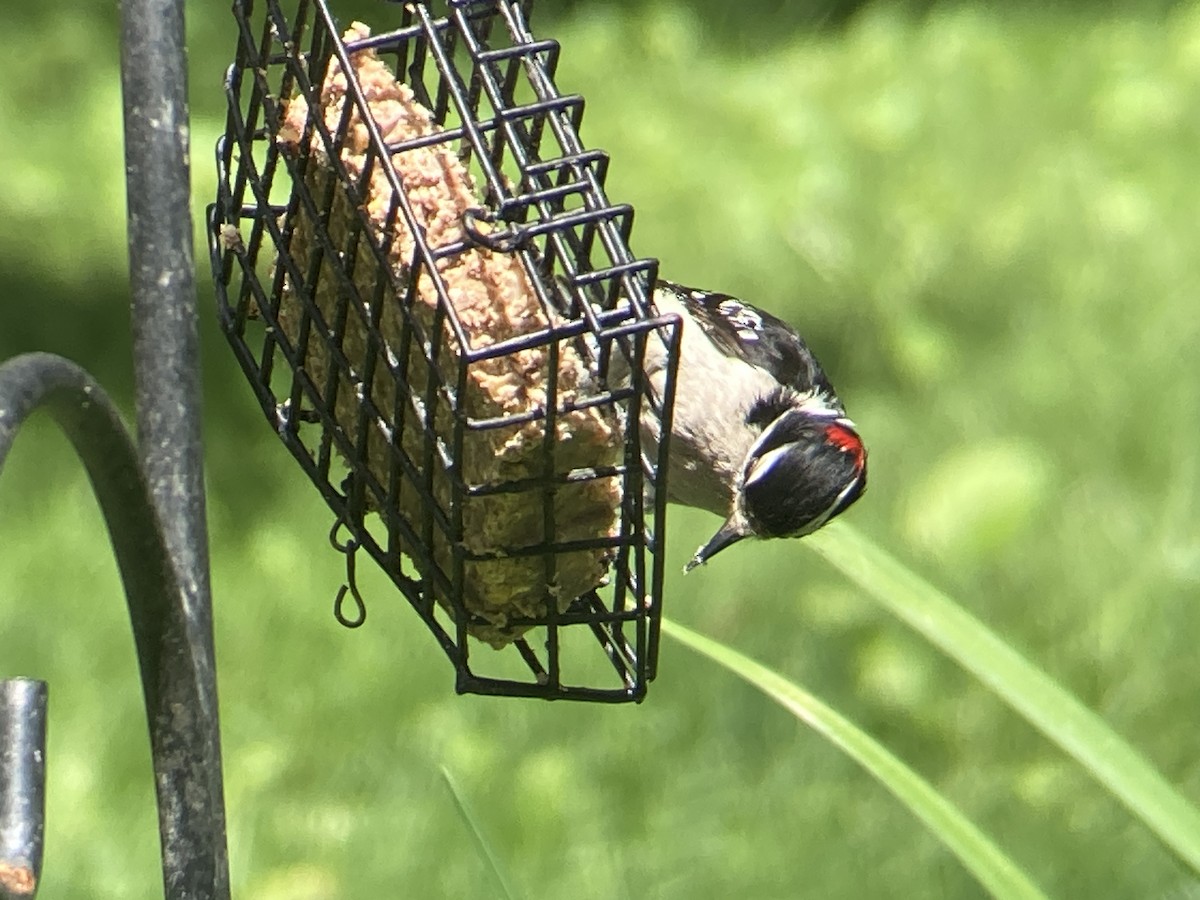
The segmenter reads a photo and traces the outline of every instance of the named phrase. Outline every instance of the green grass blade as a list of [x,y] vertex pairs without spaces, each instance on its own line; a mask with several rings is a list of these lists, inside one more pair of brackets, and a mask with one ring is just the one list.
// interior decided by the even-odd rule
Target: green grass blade
[[717,662],[763,692],[819,733],[861,765],[914,813],[959,859],[987,890],[998,898],[1041,898],[1045,896],[1006,855],[927,782],[867,734],[815,697],[779,674],[730,648],[673,622],[664,620],[663,629],[666,634]]
[[1200,812],[1097,715],[952,600],[845,523],[836,523],[807,540],[808,546],[987,685],[997,695],[1077,761],[1195,871],[1200,872]]
[[520,895],[515,891],[500,862],[500,858],[485,835],[479,821],[458,786],[447,767],[443,765],[441,769],[444,780],[454,800],[456,807],[472,836],[480,856],[496,884],[502,897],[508,900],[519,900]]

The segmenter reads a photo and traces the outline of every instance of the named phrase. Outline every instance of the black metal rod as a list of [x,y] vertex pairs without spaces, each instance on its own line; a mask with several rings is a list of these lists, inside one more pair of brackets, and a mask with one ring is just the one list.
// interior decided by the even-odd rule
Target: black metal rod
[[229,891],[211,638],[204,640],[208,615],[198,616],[192,601],[197,595],[181,588],[155,504],[144,480],[135,448],[113,404],[99,385],[77,365],[51,354],[35,353],[19,356],[0,365],[0,469],[22,422],[35,410],[44,409],[57,421],[83,462],[107,525],[122,579],[134,635],[148,719],[158,801],[165,890],[168,900],[228,899]]
[[35,896],[40,878],[43,854],[47,687],[44,681],[16,678],[0,681],[0,900],[28,900]]
[[[213,871],[203,876],[207,896],[228,896],[228,866],[225,858],[223,794],[220,755],[200,419],[201,401],[199,348],[190,203],[190,174],[184,0],[123,0],[122,5],[122,75],[136,403],[140,457],[178,578],[181,636],[198,671],[199,702],[212,726],[201,737],[209,743],[202,756],[211,770],[205,774],[204,816],[214,830],[211,847]],[[193,808],[178,802],[161,821],[167,896],[193,896],[172,882],[190,878],[180,860],[173,859],[189,829]]]
[[190,200],[183,5],[179,0],[127,0],[123,4],[122,76],[125,113],[125,142],[132,321],[134,345],[138,435],[144,471],[161,514],[169,547],[196,606],[208,606],[209,572],[202,469],[200,368]]
[[201,398],[198,333],[190,199],[183,3],[178,0],[126,0],[122,3],[123,23],[122,65],[132,321],[134,345],[138,434],[145,473],[163,517],[167,539],[183,574],[197,582],[196,590],[207,589],[208,571],[199,415]]

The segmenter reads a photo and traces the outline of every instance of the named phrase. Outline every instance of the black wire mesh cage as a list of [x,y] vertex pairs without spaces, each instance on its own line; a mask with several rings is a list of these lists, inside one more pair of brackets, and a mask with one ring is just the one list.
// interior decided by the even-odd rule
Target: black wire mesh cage
[[324,0],[298,0],[289,12],[280,3],[244,1],[233,6],[239,30],[236,61],[227,74],[228,127],[218,145],[219,197],[210,210],[209,233],[221,323],[270,423],[328,502],[336,518],[330,540],[347,556],[347,579],[334,606],[343,624],[360,625],[367,612],[355,578],[355,556],[366,550],[418,612],[455,665],[458,691],[608,701],[641,700],[655,671],[662,598],[666,463],[680,324],[651,306],[657,264],[629,252],[632,208],[610,203],[603,190],[608,158],[579,141],[582,97],[560,94],[554,81],[560,46],[529,31],[530,0],[451,0],[379,4],[390,29],[374,35],[361,23],[338,25]]

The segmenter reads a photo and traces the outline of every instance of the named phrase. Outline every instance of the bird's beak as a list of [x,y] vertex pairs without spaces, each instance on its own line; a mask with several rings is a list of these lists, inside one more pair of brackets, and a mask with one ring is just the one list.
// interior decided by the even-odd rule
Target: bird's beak
[[721,527],[706,544],[699,549],[684,569],[685,574],[705,563],[720,551],[744,538],[747,534],[739,521],[739,517],[736,513],[728,518]]

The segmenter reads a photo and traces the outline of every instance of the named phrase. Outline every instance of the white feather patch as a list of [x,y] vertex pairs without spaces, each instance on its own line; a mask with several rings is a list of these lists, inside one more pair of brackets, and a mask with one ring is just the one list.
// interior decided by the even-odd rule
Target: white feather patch
[[770,470],[777,462],[781,458],[786,455],[793,444],[789,443],[773,449],[757,459],[748,472],[744,484],[748,486],[758,481],[767,475]]

